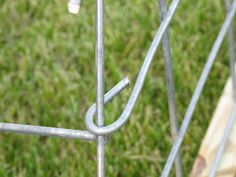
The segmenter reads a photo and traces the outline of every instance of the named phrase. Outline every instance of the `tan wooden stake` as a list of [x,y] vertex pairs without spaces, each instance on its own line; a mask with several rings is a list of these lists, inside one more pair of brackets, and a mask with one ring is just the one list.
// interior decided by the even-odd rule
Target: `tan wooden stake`
[[[219,146],[220,141],[223,135],[229,117],[232,111],[233,107],[233,96],[232,83],[230,78],[225,87],[216,109],[211,122],[202,143],[199,151],[198,156],[194,164],[190,177],[208,177],[211,166],[215,158],[216,152]],[[217,173],[216,177],[236,177],[236,123],[235,123],[227,144],[226,148],[219,167]]]

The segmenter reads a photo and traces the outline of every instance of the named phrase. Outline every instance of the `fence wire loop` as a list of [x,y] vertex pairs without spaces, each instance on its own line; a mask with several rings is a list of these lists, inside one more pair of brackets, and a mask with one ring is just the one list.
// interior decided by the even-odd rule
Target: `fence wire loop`
[[[108,126],[104,126],[100,127],[95,124],[94,122],[94,118],[96,111],[96,104],[93,104],[88,110],[86,113],[85,118],[86,127],[87,127],[89,131],[90,131],[96,135],[100,135],[93,132],[98,130],[97,129],[100,131],[105,131],[103,130],[108,128],[106,127],[111,127],[112,130],[116,130],[116,126],[115,128],[114,123]],[[115,86],[106,94],[105,93],[104,102],[106,105],[109,102],[117,95],[128,86],[130,82],[128,78],[129,77],[126,77],[122,80]],[[103,135],[107,135],[110,133],[105,133],[107,134],[101,134]],[[122,123],[121,127],[123,125]]]
[[135,105],[143,87],[144,83],[145,80],[151,64],[157,49],[158,48],[163,37],[167,29],[176,10],[180,0],[173,0],[168,11],[166,15],[166,17],[162,22],[153,40],[145,58],[142,66],[140,70],[133,89],[128,101],[128,102],[125,107],[119,118],[112,124],[107,126],[99,127],[93,123],[93,117],[95,113],[95,108],[90,108],[87,112],[85,117],[85,121],[87,129],[96,135],[104,135],[112,133],[117,130],[128,121],[128,119]]
[[[168,94],[169,98],[170,111],[172,119],[172,131],[174,142],[161,175],[161,177],[168,177],[170,173],[175,160],[178,167],[176,171],[180,173],[176,176],[182,176],[180,156],[178,154],[190,123],[195,109],[211,69],[225,36],[228,30],[229,35],[230,53],[230,67],[234,93],[234,108],[223,137],[214,163],[210,173],[210,177],[214,177],[224,150],[226,142],[233,124],[236,118],[236,88],[235,63],[233,25],[231,24],[236,12],[236,0],[225,0],[228,12],[224,22],[213,45],[209,55],[186,112],[181,126],[178,133],[177,123],[175,123],[176,115],[174,95],[174,82],[171,69],[171,55],[170,55],[167,29],[181,0],[172,0],[168,10],[165,4],[165,0],[159,0],[161,23],[153,40],[141,67],[137,78],[130,96],[126,105],[120,116],[110,125],[104,126],[104,105],[111,101],[116,96],[122,92],[131,83],[127,77],[123,79],[108,92],[104,96],[104,0],[96,0],[96,71],[97,81],[96,88],[97,98],[96,103],[91,106],[87,111],[85,115],[85,123],[87,130],[77,130],[51,127],[27,125],[22,124],[4,123],[0,122],[0,132],[9,132],[45,136],[80,139],[88,141],[95,141],[97,145],[97,165],[98,177],[105,177],[105,144],[108,142],[110,134],[121,128],[128,120],[140,94],[144,84],[146,77],[155,54],[163,38],[163,52],[165,56],[167,81]],[[68,5],[68,12],[75,14],[79,13],[81,0],[69,0]],[[95,115],[97,112],[97,122],[94,124]]]

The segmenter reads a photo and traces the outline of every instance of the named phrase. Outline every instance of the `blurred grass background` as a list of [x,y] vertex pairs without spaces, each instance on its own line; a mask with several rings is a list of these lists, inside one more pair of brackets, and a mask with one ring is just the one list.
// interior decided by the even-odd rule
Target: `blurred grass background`
[[[94,53],[95,31],[95,4],[93,0],[83,1],[79,15],[72,15],[67,12],[67,1],[51,0],[24,0],[18,1],[0,0],[0,121],[9,122],[80,129],[85,129],[84,116],[86,110],[95,100],[95,70]],[[138,176],[142,177],[151,176],[159,176],[171,147],[170,128],[169,123],[163,58],[160,48],[156,55],[141,95],[130,119],[125,126],[111,137],[106,149],[106,166],[107,176]],[[112,102],[106,106],[106,123],[108,124],[114,121],[119,115],[127,101],[142,62],[159,25],[159,20],[157,8],[157,0],[115,0],[106,0],[105,42],[106,46],[105,59],[106,90],[108,90],[121,80],[126,75],[131,79],[131,86]],[[225,16],[225,10],[223,0],[207,0],[189,1],[183,0],[178,8],[170,27],[171,50],[173,55],[173,67],[176,86],[176,95],[179,121],[181,122],[204,64]],[[0,177],[6,177],[16,176],[21,177],[29,177],[76,176],[81,177],[96,176],[96,145],[92,143],[75,140],[29,136],[10,134],[0,134]],[[190,172],[194,160],[225,82],[229,74],[227,40],[225,40],[203,92],[181,150],[183,158],[183,166],[185,177]]]

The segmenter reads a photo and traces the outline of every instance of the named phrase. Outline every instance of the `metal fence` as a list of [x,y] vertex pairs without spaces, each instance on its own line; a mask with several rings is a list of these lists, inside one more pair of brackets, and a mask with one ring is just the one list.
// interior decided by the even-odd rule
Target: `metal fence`
[[[107,93],[104,95],[104,0],[96,0],[96,103],[89,108],[85,116],[85,122],[88,130],[76,130],[50,127],[5,123],[0,123],[0,132],[8,132],[46,136],[66,138],[74,138],[89,141],[94,141],[97,146],[97,177],[105,177],[105,146],[107,142],[107,137],[111,134],[118,130],[126,123],[136,103],[141,91],[147,74],[158,47],[162,44],[162,48],[164,56],[166,75],[168,99],[169,113],[173,143],[171,150],[162,173],[161,177],[168,177],[174,163],[175,163],[177,177],[182,177],[181,157],[179,151],[190,122],[200,96],[223,40],[228,32],[229,41],[230,63],[231,76],[233,84],[234,95],[234,99],[236,102],[236,88],[235,65],[234,38],[232,22],[236,11],[236,1],[225,0],[227,15],[211,50],[188,107],[182,123],[179,129],[177,124],[175,100],[175,93],[174,82],[172,72],[170,47],[168,33],[168,27],[181,0],[172,0],[172,1],[168,9],[165,0],[158,0],[159,8],[159,13],[161,21],[160,25],[148,51],[135,83],[131,94],[129,100],[119,118],[113,123],[109,125],[104,125],[104,104],[106,104],[110,101],[129,85],[129,81],[127,77],[122,80]],[[214,177],[220,161],[234,121],[236,117],[236,104],[235,102],[233,112],[232,112],[219,148],[209,176]],[[70,13],[78,13],[80,8],[80,0],[70,0],[68,6]],[[96,116],[96,123],[93,122]]]

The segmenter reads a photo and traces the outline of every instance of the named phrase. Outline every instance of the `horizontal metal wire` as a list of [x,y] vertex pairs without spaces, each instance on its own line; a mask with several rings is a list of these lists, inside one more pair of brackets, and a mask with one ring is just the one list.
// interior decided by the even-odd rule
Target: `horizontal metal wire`
[[5,123],[0,123],[0,132],[11,132],[23,134],[34,135],[48,136],[52,137],[69,138],[81,139],[83,140],[94,141],[96,140],[96,136],[91,133],[87,131],[77,130],[68,129],[51,127],[40,126],[26,125],[21,124]]
[[138,76],[136,81],[134,87],[127,104],[126,104],[125,108],[119,118],[113,123],[107,126],[99,127],[93,122],[94,120],[95,110],[90,108],[86,114],[85,119],[86,126],[88,130],[97,135],[106,135],[118,130],[121,127],[125,124],[129,117],[133,109],[135,104],[144,84],[145,79],[156,51],[167,28],[170,23],[173,16],[180,1],[181,0],[173,0],[167,13],[166,17],[162,22],[159,28],[149,49]]
[[234,0],[232,4],[232,8],[228,15],[227,16],[214,44],[206,63],[200,78],[198,82],[192,98],[189,105],[182,124],[180,129],[178,137],[173,146],[169,155],[161,177],[168,177],[174,162],[176,156],[179,150],[182,143],[188,127],[190,122],[197,103],[201,94],[207,78],[212,67],[214,61],[221,45],[233,18],[235,14],[236,8],[236,0]]
[[236,124],[234,124],[236,120],[236,103],[234,103],[233,110],[228,121],[226,126],[225,131],[221,140],[220,143],[219,147],[217,151],[216,156],[211,169],[209,177],[213,177],[215,176],[219,165],[225,149],[227,142],[233,127]]
[[[95,141],[97,137],[93,134],[87,131],[58,128],[52,127],[39,126],[27,125],[20,124],[4,123],[0,123],[0,132],[11,132],[25,134],[30,134],[47,136],[51,136],[65,138],[74,138],[91,141]],[[129,81],[127,77],[126,77],[110,90],[105,96],[105,101],[108,102],[125,88],[129,85]],[[92,108],[96,109],[95,105],[93,105]]]
[[[115,122],[107,126],[100,127],[94,123],[94,116],[96,112],[96,104],[93,104],[88,110],[85,116],[85,120],[86,126],[89,131],[81,130],[76,130],[60,128],[28,125],[8,123],[0,123],[0,132],[13,132],[22,134],[48,136],[64,138],[72,138],[93,141],[97,141],[97,135],[107,135],[117,130],[125,124],[129,117],[141,92],[146,77],[155,54],[166,31],[181,0],[173,0],[167,13],[164,20],[161,22],[160,26],[148,51],[136,81],[128,102],[120,116]],[[236,0],[234,0],[231,7],[231,10],[228,14],[213,46],[203,70],[187,110],[177,138],[172,148],[163,171],[161,177],[168,177],[172,166],[182,143],[193,114],[202,91],[217,54],[236,11]],[[216,159],[212,168],[211,175],[210,177],[214,176],[225,147],[226,141],[236,116],[236,103],[234,106],[234,110],[227,125],[226,130],[222,139],[222,143],[218,151]],[[107,103],[129,85],[129,81],[127,76],[108,92],[104,97],[104,103]],[[80,6],[80,0],[70,0],[68,6],[70,13],[78,13]]]

